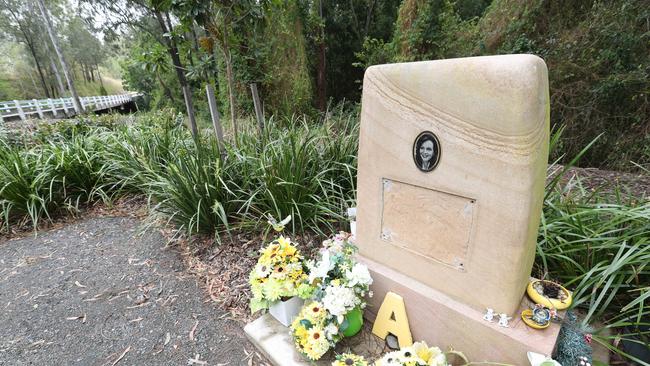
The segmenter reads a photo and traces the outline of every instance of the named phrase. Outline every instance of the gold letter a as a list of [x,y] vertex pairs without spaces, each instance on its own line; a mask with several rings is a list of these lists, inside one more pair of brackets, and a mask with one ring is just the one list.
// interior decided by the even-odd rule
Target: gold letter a
[[411,346],[412,344],[412,338],[405,308],[404,302],[402,297],[392,292],[388,292],[385,297],[383,302],[378,312],[373,326],[372,333],[384,340],[389,333],[397,337],[401,348]]

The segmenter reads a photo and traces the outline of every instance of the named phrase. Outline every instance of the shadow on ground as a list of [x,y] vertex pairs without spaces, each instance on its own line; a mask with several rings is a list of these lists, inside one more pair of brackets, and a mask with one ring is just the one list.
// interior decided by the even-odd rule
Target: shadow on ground
[[180,255],[173,249],[164,248],[165,240],[158,232],[151,231],[139,234],[139,221],[132,218],[95,218],[76,223],[59,230],[41,233],[37,236],[0,242],[0,365],[248,365],[261,363],[250,343],[246,340],[239,324],[206,300],[194,277],[185,273]]

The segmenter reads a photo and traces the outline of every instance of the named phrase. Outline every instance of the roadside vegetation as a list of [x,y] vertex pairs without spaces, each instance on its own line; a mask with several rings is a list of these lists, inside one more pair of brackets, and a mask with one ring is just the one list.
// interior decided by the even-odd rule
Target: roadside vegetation
[[[375,64],[529,52],[543,58],[549,67],[551,123],[556,132],[552,140],[551,159],[558,164],[650,174],[650,8],[645,0],[572,0],[334,0],[330,1],[202,0],[0,0],[0,100],[69,97],[73,83],[81,95],[113,94],[124,89],[141,93],[140,113],[130,116],[80,117],[18,132],[0,127],[0,234],[12,235],[15,230],[33,229],[96,204],[111,205],[127,195],[145,198],[152,217],[162,218],[185,234],[212,237],[217,246],[221,237],[237,230],[263,232],[269,215],[279,220],[292,214],[290,232],[326,235],[346,225],[345,209],[355,205],[359,105],[364,69]],[[594,339],[630,361],[629,345],[650,346],[650,203],[647,196],[622,189],[602,193],[582,186],[579,180],[564,181],[560,173],[549,177],[539,233],[534,275],[564,283],[575,292],[575,306],[585,331],[593,327]],[[215,104],[226,134],[224,146],[213,136],[206,87],[216,90]],[[258,90],[261,119],[267,125],[261,133],[251,115],[254,109],[253,90]],[[70,83],[62,82],[63,60],[69,65]],[[44,24],[45,17],[53,20],[52,36]],[[54,57],[57,42],[63,57]]]
[[[170,110],[127,116],[107,115],[60,122],[40,128],[28,135],[3,132],[0,141],[0,224],[4,233],[20,227],[35,227],[65,214],[74,214],[95,203],[110,204],[125,195],[146,197],[152,216],[165,219],[187,234],[213,236],[216,246],[221,236],[238,229],[259,232],[266,228],[267,214],[276,218],[292,215],[291,232],[325,235],[346,226],[345,209],[355,205],[356,155],[358,136],[358,109],[341,105],[321,119],[302,117],[272,119],[264,133],[259,134],[252,120],[240,120],[245,129],[236,141],[231,138],[221,150],[212,133],[205,132],[195,141],[183,123],[183,117]],[[582,314],[583,328],[594,327],[594,339],[625,356],[621,341],[647,345],[650,310],[645,304],[650,296],[650,201],[645,197],[607,195],[581,188],[580,182],[559,180],[549,178],[539,235],[535,271],[538,276],[560,281],[575,292],[575,308]],[[556,133],[553,139],[555,148],[560,136]]]

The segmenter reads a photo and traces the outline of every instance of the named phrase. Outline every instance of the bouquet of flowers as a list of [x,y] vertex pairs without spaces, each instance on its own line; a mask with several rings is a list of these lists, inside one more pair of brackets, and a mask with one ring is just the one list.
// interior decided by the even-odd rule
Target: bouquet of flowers
[[323,307],[323,304],[317,301],[313,301],[302,308],[301,312],[294,320],[291,326],[292,333],[295,345],[299,351],[311,360],[318,360],[332,347],[342,338],[339,329],[334,320]]
[[[428,347],[425,342],[416,342],[410,346],[402,348],[400,350],[387,353],[381,358],[375,361],[374,366],[449,366],[446,356],[438,347]],[[346,365],[361,366],[369,366],[370,364],[361,356],[349,353],[336,356],[336,360],[330,365],[335,366],[342,366]],[[451,351],[449,352],[462,355],[462,353]],[[462,356],[463,360],[466,357]]]
[[[357,249],[350,240],[350,235],[346,233],[340,233],[333,238],[323,242],[318,261],[307,261],[309,272],[307,281],[313,288],[312,302],[301,310],[300,314],[291,325],[292,334],[297,348],[311,360],[318,360],[345,335],[351,336],[345,332],[352,328],[345,316],[352,311],[364,308],[366,304],[364,298],[369,292],[369,286],[373,281],[366,266],[356,262],[353,256]],[[357,332],[361,325],[361,315],[360,310],[357,315]]]
[[364,297],[368,294],[370,297],[369,286],[372,281],[368,268],[354,259],[357,249],[350,239],[350,234],[341,232],[332,239],[324,241],[321,249],[319,262],[308,261],[309,274],[308,281],[315,289],[313,297],[317,300],[322,302],[329,314],[336,318],[339,325],[343,323],[345,315],[352,310],[365,308],[366,304]]
[[389,352],[380,359],[375,362],[375,366],[448,366],[446,355],[437,347],[428,347],[425,342],[415,342],[411,346],[402,348],[398,351]]
[[253,313],[261,309],[266,309],[275,302],[283,298],[298,296],[302,298],[310,298],[312,287],[307,283],[308,279],[304,259],[294,243],[288,238],[281,236],[260,250],[260,256],[257,263],[249,275],[249,282],[253,296],[250,302],[251,313]]

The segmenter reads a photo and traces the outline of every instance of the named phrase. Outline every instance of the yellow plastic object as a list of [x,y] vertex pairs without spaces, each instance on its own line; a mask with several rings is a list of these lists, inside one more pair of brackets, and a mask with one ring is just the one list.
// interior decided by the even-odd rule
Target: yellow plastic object
[[407,347],[412,345],[412,337],[403,298],[392,292],[388,292],[385,297],[383,302],[379,309],[377,316],[372,329],[372,333],[384,340],[390,333],[397,337],[399,344],[401,348]]
[[542,329],[546,328],[550,325],[550,321],[549,321],[544,325],[540,325],[534,321],[532,320],[533,312],[532,310],[528,309],[527,309],[523,311],[522,310],[521,317],[525,324],[535,329]]
[[[549,308],[559,310],[563,310],[567,308],[571,305],[572,301],[572,293],[565,288],[558,284],[550,281],[538,280],[534,280],[528,283],[527,290],[528,295],[534,303],[543,305]],[[547,282],[552,283],[560,287],[561,291],[563,291],[567,296],[566,300],[562,302],[558,299],[552,299],[545,297],[537,292],[533,286],[536,282]]]

